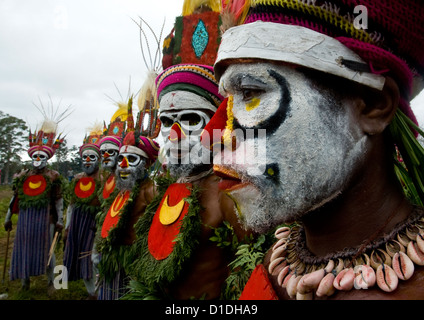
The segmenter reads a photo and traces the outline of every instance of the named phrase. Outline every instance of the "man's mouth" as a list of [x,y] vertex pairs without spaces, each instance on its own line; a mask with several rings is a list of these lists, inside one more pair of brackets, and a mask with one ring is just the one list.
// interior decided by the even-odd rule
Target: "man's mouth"
[[171,148],[170,151],[171,158],[172,157],[176,159],[180,159],[187,155],[189,152],[189,150],[185,149],[183,149]]
[[237,172],[234,170],[230,168],[224,166],[218,165],[214,165],[213,168],[215,175],[216,175],[222,178],[218,185],[218,188],[225,191],[231,191],[245,187],[247,183],[242,182]]
[[124,180],[128,179],[128,178],[130,175],[130,173],[124,172],[120,172],[119,174],[121,179]]

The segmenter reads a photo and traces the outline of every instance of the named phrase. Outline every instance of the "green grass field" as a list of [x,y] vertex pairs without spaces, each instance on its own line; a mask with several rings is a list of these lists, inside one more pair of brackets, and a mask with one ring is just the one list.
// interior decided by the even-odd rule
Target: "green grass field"
[[[0,297],[7,300],[85,300],[88,296],[84,284],[82,280],[70,282],[68,284],[68,289],[62,289],[56,290],[52,293],[48,294],[47,287],[47,276],[43,275],[32,277],[29,290],[21,290],[21,280],[9,281],[8,271],[13,249],[13,242],[15,235],[18,215],[13,215],[12,218],[13,229],[10,233],[6,269],[5,275],[4,270],[6,251],[6,247],[8,234],[5,230],[3,226],[9,203],[12,196],[12,191],[10,186],[0,186],[0,264],[1,270]],[[55,250],[56,260],[56,265],[62,264],[63,254],[63,242],[60,238]]]

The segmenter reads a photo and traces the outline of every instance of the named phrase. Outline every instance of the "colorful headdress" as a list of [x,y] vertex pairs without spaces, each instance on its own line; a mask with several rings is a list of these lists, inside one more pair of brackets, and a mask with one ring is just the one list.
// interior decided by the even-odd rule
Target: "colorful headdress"
[[42,125],[41,129],[37,132],[36,130],[34,133],[29,132],[29,144],[30,148],[28,149],[28,153],[30,158],[35,151],[43,151],[47,154],[49,159],[53,156],[55,152],[60,146],[64,139],[60,135],[56,138],[57,125],[54,121],[45,120]]
[[[415,118],[409,105],[409,101],[422,89],[422,77],[424,73],[424,50],[422,44],[424,37],[424,26],[421,22],[421,18],[424,14],[424,4],[416,1],[404,0],[395,2],[387,0],[364,0],[359,2],[355,0],[311,1],[289,0],[248,0],[247,4],[248,14],[240,31],[230,29],[228,33],[237,32],[250,32],[250,39],[258,43],[252,47],[250,42],[238,47],[238,43],[229,44],[224,36],[222,40],[223,56],[218,58],[216,68],[221,69],[227,59],[242,57],[240,52],[249,48],[250,57],[254,57],[256,50],[256,46],[263,46],[269,36],[279,37],[278,47],[283,48],[287,45],[291,50],[291,58],[296,52],[307,54],[309,49],[314,49],[310,34],[315,33],[315,43],[320,42],[335,40],[336,45],[341,44],[346,48],[343,52],[351,51],[357,58],[343,53],[332,62],[335,68],[356,74],[358,78],[366,77],[381,81],[383,75],[389,75],[395,79],[402,90],[403,100],[400,107],[406,115],[416,122]],[[307,34],[299,33],[294,37],[295,26],[308,29]],[[318,65],[322,62],[315,56],[318,63],[308,67],[320,70]],[[333,53],[341,52],[340,46],[333,47]],[[267,53],[272,54],[272,45],[268,42],[266,47],[270,49]],[[260,58],[269,59],[263,49]],[[294,62],[280,55],[280,61]],[[225,47],[235,49],[234,54],[226,50]],[[233,41],[237,38],[233,35],[228,41]],[[331,49],[327,48],[326,53],[331,53]],[[357,81],[366,85],[371,85],[361,81]],[[294,41],[298,44],[296,50]],[[362,22],[361,18],[368,19]],[[290,33],[292,36],[283,36]],[[253,26],[247,25],[255,22]],[[306,39],[306,43],[301,42]]]
[[[410,100],[423,89],[424,63],[424,25],[421,20],[424,15],[424,2],[412,0],[391,1],[387,0],[258,0],[227,0],[231,4],[235,4],[239,19],[235,19],[240,25],[229,29],[223,35],[215,68],[215,74],[218,80],[230,61],[235,59],[252,58],[283,61],[300,65],[346,78],[378,90],[383,88],[385,76],[389,76],[397,82],[401,92],[399,107],[389,128],[395,146],[393,159],[397,159],[395,152],[399,151],[404,162],[395,161],[395,172],[413,203],[424,205],[424,149],[415,138],[418,132],[424,136],[423,131],[418,128],[416,118],[410,106]],[[226,106],[231,110],[231,96],[217,111],[221,118],[215,119],[216,125],[225,126]]]
[[[189,64],[179,64],[181,65],[172,66],[162,72],[156,80],[157,92],[159,102],[166,93],[173,91],[188,91],[204,98],[211,103],[203,106],[195,106],[185,105],[185,109],[195,108],[197,109],[201,107],[215,112],[220,103],[222,102],[223,98],[218,92],[218,83],[215,78],[212,66]],[[162,106],[160,111],[163,111]]]
[[105,143],[110,144],[111,147],[117,150],[121,147],[121,140],[126,128],[126,123],[128,108],[127,104],[123,103],[117,102],[118,109],[112,117],[108,126],[104,123],[103,135],[100,139],[98,145],[100,146]]
[[100,156],[100,149],[99,144],[101,136],[102,138],[103,131],[101,123],[95,123],[92,128],[88,128],[89,134],[90,135],[84,137],[83,143],[84,144],[80,146],[79,151],[80,155],[82,155],[83,151],[87,150],[91,150],[95,152]]
[[134,124],[132,109],[133,102],[133,98],[130,96],[128,104],[127,131],[123,139],[121,149],[120,147],[120,152],[127,152],[136,154],[146,158],[148,167],[155,162],[158,156],[160,145],[151,138],[142,136],[139,130],[137,130]]
[[64,137],[60,134],[56,137],[57,130],[58,128],[58,124],[71,114],[71,110],[69,105],[62,113],[58,114],[59,106],[54,111],[52,99],[50,97],[50,104],[51,104],[49,108],[50,114],[48,114],[40,100],[40,106],[35,105],[37,109],[41,112],[44,118],[40,130],[35,130],[33,134],[30,129],[29,134],[29,146],[28,153],[30,158],[34,152],[39,151],[43,151],[47,154],[49,159],[54,155],[56,151],[64,141]]
[[[220,41],[221,41],[221,4],[220,0],[185,0],[183,6],[183,11],[182,16],[177,17],[171,34],[165,39],[163,47],[163,56],[162,63],[164,71],[156,78],[157,95],[159,102],[166,93],[173,91],[185,91],[193,93],[205,99],[209,102],[201,106],[196,105],[172,106],[172,110],[191,109],[189,108],[197,109],[200,107],[215,112],[224,98],[218,92],[218,83],[215,78],[213,69],[212,67],[216,59]],[[166,110],[161,106],[161,112]]]
[[[161,67],[160,62],[161,64],[161,38],[163,30],[163,25],[159,36],[156,35],[151,27],[140,17],[140,22],[138,25],[140,29],[140,44],[142,55],[145,65],[148,69],[146,78],[140,90],[138,98],[138,105],[139,111],[137,115],[136,127],[139,128],[142,135],[154,139],[159,135],[161,123],[158,116],[159,110],[159,104],[157,99],[155,81]],[[147,26],[156,42],[156,53],[152,56],[146,34],[147,30],[143,29],[143,23]],[[145,45],[147,47],[148,61],[145,50]],[[145,44],[142,43],[144,39]]]
[[221,37],[220,27],[221,23],[221,15],[220,17],[221,4],[220,0],[184,0],[182,16],[178,16],[175,21],[174,28],[170,34],[164,39],[162,65],[164,70],[173,65],[188,63],[207,65],[213,65],[215,60]]

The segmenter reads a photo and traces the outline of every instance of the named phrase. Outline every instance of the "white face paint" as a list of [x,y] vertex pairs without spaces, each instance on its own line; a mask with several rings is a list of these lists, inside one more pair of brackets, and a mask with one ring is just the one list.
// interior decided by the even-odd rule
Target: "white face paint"
[[171,175],[180,177],[189,175],[194,173],[198,173],[205,165],[210,167],[211,161],[211,155],[210,151],[204,148],[200,142],[200,136],[206,124],[210,121],[210,117],[206,110],[214,110],[215,107],[210,104],[207,100],[199,96],[189,92],[181,92],[177,91],[168,93],[161,99],[160,106],[161,111],[160,116],[161,124],[161,133],[163,137],[164,143],[162,151],[165,157],[163,162],[170,171]]
[[82,169],[86,174],[90,175],[94,173],[98,168],[99,164],[99,157],[97,153],[95,151],[87,149],[83,151],[81,156],[82,160]]
[[[261,233],[281,223],[295,220],[311,210],[333,199],[341,192],[354,171],[362,161],[368,140],[355,122],[352,111],[353,101],[337,98],[336,94],[312,84],[304,74],[290,67],[264,63],[231,65],[225,72],[221,79],[220,85],[222,93],[233,96],[234,129],[267,129],[266,138],[248,138],[240,143],[235,151],[219,152],[213,162],[226,164],[217,168],[217,173],[235,169],[242,183],[229,185],[226,189],[229,195],[233,198],[246,225]],[[253,139],[260,144],[266,143],[266,164],[263,170],[255,171],[256,164],[249,161],[241,162],[236,152]]]
[[117,162],[117,158],[119,153],[119,149],[116,145],[109,143],[104,143],[100,145],[101,158],[101,162],[102,168],[109,170],[114,170],[116,166]]
[[31,157],[33,166],[35,169],[39,169],[40,170],[46,167],[48,159],[48,155],[46,152],[42,151],[35,151],[32,155]]
[[117,178],[117,185],[120,190],[130,190],[134,187],[135,183],[144,177],[146,172],[146,159],[138,154],[126,152],[120,152],[117,158],[116,176]]

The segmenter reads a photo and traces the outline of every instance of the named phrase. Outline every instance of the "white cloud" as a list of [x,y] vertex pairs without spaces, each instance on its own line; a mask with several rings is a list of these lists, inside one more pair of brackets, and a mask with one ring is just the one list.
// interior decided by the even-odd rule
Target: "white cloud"
[[[181,15],[183,0],[45,0],[41,1],[25,0],[1,0],[0,5],[0,92],[0,110],[27,121],[33,129],[41,119],[41,115],[33,105],[39,98],[46,103],[50,94],[55,104],[61,102],[62,107],[72,105],[76,111],[60,126],[68,135],[69,145],[80,145],[86,133],[86,129],[97,121],[108,122],[117,108],[106,95],[116,100],[121,100],[115,85],[126,98],[131,77],[131,90],[135,93],[139,90],[144,80],[147,70],[142,58],[139,41],[139,30],[133,19],[137,20],[141,15],[158,34],[166,17],[166,23],[162,39],[171,31],[176,16]],[[424,93],[413,100],[412,105],[420,124],[424,124]],[[153,47],[153,38],[149,43]]]
[[166,17],[166,22],[163,37],[171,31],[175,17],[181,14],[183,0],[162,0],[154,2],[145,0],[58,0],[39,1],[23,0],[2,0],[0,4],[0,66],[0,110],[27,121],[33,129],[41,119],[41,115],[32,103],[38,103],[39,96],[43,103],[47,103],[49,94],[56,105],[60,102],[63,108],[71,104],[75,110],[71,116],[65,120],[61,126],[68,135],[69,145],[81,145],[87,129],[97,121],[108,122],[117,108],[107,95],[117,101],[121,99],[116,87],[126,98],[131,78],[131,90],[134,94],[139,90],[144,80],[147,69],[142,59],[139,41],[139,28],[132,19],[138,21],[140,16],[148,22],[158,34]]

